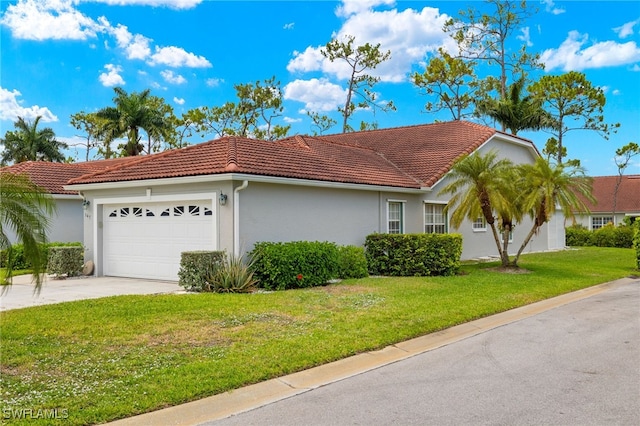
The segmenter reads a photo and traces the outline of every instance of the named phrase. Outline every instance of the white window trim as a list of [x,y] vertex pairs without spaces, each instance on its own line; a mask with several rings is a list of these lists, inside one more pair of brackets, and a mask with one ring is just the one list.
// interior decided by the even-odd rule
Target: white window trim
[[[472,231],[475,232],[486,232],[487,230],[487,224],[486,219],[482,216],[480,216],[476,219],[477,220],[472,222]],[[475,227],[476,223],[478,220],[482,220],[483,226],[484,227]]]
[[[590,218],[589,227],[590,225],[590,230],[596,230],[601,228],[605,226],[609,223],[613,223],[614,219],[615,220],[613,216],[611,215],[606,215],[602,214],[604,215],[592,215]],[[610,220],[609,220],[605,223],[600,224],[600,226],[596,228],[594,228],[594,219],[597,219],[612,219]]]
[[[423,220],[422,232],[425,233],[425,229],[427,224],[425,218],[424,210],[426,205],[441,205],[446,207],[447,203],[448,202],[423,200],[422,218]],[[449,214],[444,213],[445,217],[445,223],[444,221],[445,229],[445,234],[448,234],[450,229],[451,229],[449,221]]]
[[389,228],[390,216],[389,207],[391,203],[397,203],[401,204],[400,232],[399,234],[405,234],[405,222],[406,200],[390,199],[386,199],[386,233],[389,234],[391,233]]

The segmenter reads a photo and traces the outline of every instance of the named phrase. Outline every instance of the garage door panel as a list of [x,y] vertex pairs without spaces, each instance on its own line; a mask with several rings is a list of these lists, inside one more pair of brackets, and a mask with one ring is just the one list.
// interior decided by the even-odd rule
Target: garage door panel
[[185,251],[200,250],[215,250],[215,221],[211,201],[155,203],[141,203],[126,205],[104,205],[103,251],[104,275],[160,279],[167,280],[177,280],[181,253]]

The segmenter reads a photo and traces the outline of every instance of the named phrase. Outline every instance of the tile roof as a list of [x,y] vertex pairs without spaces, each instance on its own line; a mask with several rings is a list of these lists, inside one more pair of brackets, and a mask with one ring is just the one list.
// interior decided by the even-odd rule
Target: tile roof
[[23,173],[27,174],[32,181],[52,194],[69,195],[74,195],[78,192],[66,190],[63,187],[69,180],[98,170],[102,170],[131,161],[131,158],[118,158],[116,159],[91,161],[87,162],[71,163],[58,163],[43,161],[28,161],[0,168],[0,172],[4,173],[7,172],[20,174]]
[[64,191],[63,185],[115,182],[233,173],[334,182],[412,188],[430,187],[440,179],[460,156],[473,152],[498,132],[492,128],[464,121],[447,122],[314,137],[297,135],[277,141],[267,141],[236,137],[227,137],[151,155],[73,164],[34,162],[19,164],[10,168],[29,173],[35,182],[56,194],[74,194],[74,191]]
[[[622,177],[618,191],[615,211],[621,213],[640,213],[640,175],[627,175]],[[593,195],[597,201],[596,205],[586,203],[592,213],[613,213],[613,206],[615,187],[618,180],[618,176],[601,176],[593,178]]]
[[400,168],[421,181],[426,186],[432,186],[449,171],[456,159],[463,155],[472,153],[497,132],[495,129],[466,121],[452,121],[430,124],[332,135],[323,137],[324,140],[341,142],[374,150],[382,154]]
[[264,141],[238,137],[228,137],[140,158],[136,161],[93,173],[71,180],[69,184],[83,184],[218,174],[232,172],[267,176],[411,188],[430,187],[446,173],[457,158],[464,154],[471,153],[498,132],[492,128],[464,121],[448,122],[315,137],[297,135],[278,141]]

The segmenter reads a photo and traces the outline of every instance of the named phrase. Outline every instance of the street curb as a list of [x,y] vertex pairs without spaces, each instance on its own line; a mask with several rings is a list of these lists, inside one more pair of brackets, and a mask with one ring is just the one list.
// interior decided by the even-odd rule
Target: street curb
[[108,423],[114,426],[171,425],[196,425],[225,418],[309,391],[325,385],[367,372],[453,343],[570,303],[578,301],[635,282],[640,284],[640,280],[631,278],[624,278],[551,298],[456,326],[389,346],[379,350],[364,353],[306,370],[191,402]]

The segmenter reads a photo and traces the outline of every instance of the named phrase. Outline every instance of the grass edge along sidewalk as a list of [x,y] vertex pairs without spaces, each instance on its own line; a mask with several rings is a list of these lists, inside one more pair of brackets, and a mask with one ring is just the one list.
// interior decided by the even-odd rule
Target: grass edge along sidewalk
[[[634,274],[632,249],[589,248],[525,256],[521,265],[530,272],[516,275],[496,272],[494,263],[463,266],[463,274],[453,277],[367,278],[314,289],[246,295],[203,295],[125,296],[22,309],[2,313],[2,357],[1,364],[3,409],[66,410],[65,424],[94,424],[131,416],[192,401],[311,368],[362,353],[376,351],[391,345],[541,300]],[[27,424],[29,420],[12,418],[2,420],[9,424]],[[55,424],[56,420],[41,419],[41,424]]]

